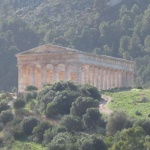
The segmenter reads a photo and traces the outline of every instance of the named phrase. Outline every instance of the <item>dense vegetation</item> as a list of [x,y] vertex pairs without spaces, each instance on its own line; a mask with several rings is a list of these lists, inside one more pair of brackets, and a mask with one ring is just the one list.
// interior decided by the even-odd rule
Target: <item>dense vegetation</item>
[[135,61],[136,66],[135,68],[136,86],[140,86],[149,87],[150,83],[150,60],[149,56],[150,52],[150,43],[149,45],[150,33],[149,27],[150,21],[150,9],[149,0],[141,0],[143,1],[135,0],[125,0],[111,8],[108,4],[106,0],[62,0],[64,1],[56,0],[34,0],[30,1],[12,0],[4,0],[0,2],[0,78],[0,90],[11,90],[15,87],[17,87],[17,71],[15,54],[29,49],[42,44],[49,43],[75,48],[83,51],[123,58]]
[[101,94],[96,88],[89,85],[76,85],[71,82],[64,82],[60,81],[50,85],[45,85],[42,90],[38,92],[35,90],[30,90],[25,93],[17,98],[14,95],[6,93],[0,96],[0,146],[2,150],[8,149],[11,150],[16,150],[20,149],[20,147],[24,150],[28,149],[29,150],[78,150],[121,150],[121,149],[126,150],[146,150],[150,148],[150,119],[134,119],[127,115],[122,111],[116,111],[111,114],[108,118],[104,118],[98,108],[101,101]]

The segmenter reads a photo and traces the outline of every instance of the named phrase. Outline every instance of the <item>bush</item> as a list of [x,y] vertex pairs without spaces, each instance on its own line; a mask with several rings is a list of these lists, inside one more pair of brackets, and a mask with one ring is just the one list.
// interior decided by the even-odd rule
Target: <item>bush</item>
[[25,90],[26,91],[34,91],[38,90],[38,88],[34,86],[30,85],[26,87]]
[[115,112],[110,115],[110,116],[106,125],[106,129],[107,131],[110,135],[114,135],[117,131],[121,131],[122,129],[131,127],[132,125],[131,121],[129,119],[124,112],[118,112],[120,111],[116,112],[118,111]]
[[38,125],[39,121],[34,117],[28,117],[24,119],[23,119],[22,123],[22,127],[23,131],[25,134],[26,135],[28,136],[31,135],[34,128],[35,127]]
[[28,91],[30,92],[26,92],[24,95],[24,99],[27,101],[25,102],[28,102],[33,99],[36,99],[37,97],[37,92],[35,91]]
[[64,126],[67,130],[69,132],[78,132],[83,130],[83,125],[81,119],[79,117],[70,115],[67,115],[63,117],[60,123],[60,125]]
[[96,108],[89,108],[85,111],[87,112],[83,115],[83,122],[85,127],[88,128],[95,128],[95,127],[100,125],[101,119],[101,115],[98,109]]
[[26,103],[25,102],[23,99],[16,99],[13,103],[13,105],[15,109],[19,109],[24,107]]
[[98,108],[99,106],[99,102],[98,101],[93,99],[94,98],[86,97],[79,97],[75,102],[74,101],[70,110],[72,115],[77,115],[75,116],[83,117],[81,116],[85,114],[87,109],[93,107]]
[[150,119],[143,119],[136,121],[134,124],[134,126],[141,126],[147,135],[150,135]]
[[1,122],[5,124],[12,121],[13,119],[13,115],[11,111],[9,110],[5,110],[7,111],[2,111],[0,115],[0,118]]
[[97,88],[90,85],[84,85],[80,87],[81,95],[85,97],[90,97],[94,99],[96,99],[100,101],[101,99],[101,95]]
[[3,101],[0,102],[0,113],[5,110],[7,110],[11,107],[7,104],[7,102],[3,100]]
[[48,122],[42,122],[36,126],[33,130],[34,140],[37,142],[41,143],[43,140],[43,138],[44,132],[50,128],[52,128],[52,124],[51,126]]
[[134,113],[138,116],[141,116],[143,114],[141,112],[137,111]]

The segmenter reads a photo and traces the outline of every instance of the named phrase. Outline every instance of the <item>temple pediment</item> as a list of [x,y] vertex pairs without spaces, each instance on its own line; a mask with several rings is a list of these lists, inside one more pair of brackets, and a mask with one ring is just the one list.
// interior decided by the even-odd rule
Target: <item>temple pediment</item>
[[65,53],[69,52],[67,53],[72,52],[80,52],[77,50],[73,49],[59,46],[55,45],[48,44],[46,45],[39,46],[29,50],[16,54],[18,55],[15,56],[19,55],[34,54],[41,54],[56,53]]

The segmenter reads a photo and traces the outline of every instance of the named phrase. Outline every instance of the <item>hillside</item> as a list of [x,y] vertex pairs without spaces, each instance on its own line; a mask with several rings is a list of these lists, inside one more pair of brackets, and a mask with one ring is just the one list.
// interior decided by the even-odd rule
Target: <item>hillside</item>
[[[102,101],[100,92],[96,88],[89,85],[76,85],[69,81],[65,82],[61,81],[49,85],[45,85],[41,91],[37,91],[36,87],[28,86],[25,93],[17,97],[12,93],[2,93],[0,97],[0,149],[3,150],[9,149],[10,150],[71,150],[100,150],[119,150],[123,148],[123,150],[146,150],[150,148],[150,119],[145,117],[145,112],[148,112],[149,100],[150,95],[148,94],[149,90],[142,90],[136,89],[129,91],[121,91],[121,89],[114,89],[119,92],[107,93],[113,97],[112,105],[111,109],[116,109],[114,104],[117,104],[118,110],[104,117],[99,109],[99,105]],[[143,109],[143,107],[138,107],[138,113],[136,113],[137,117],[133,118],[131,112],[133,111],[132,107],[127,107],[131,109],[125,110],[126,106],[131,106],[134,101],[134,105],[142,105],[146,104],[148,106]],[[139,101],[139,98],[144,96],[146,97],[147,101]],[[119,110],[119,106],[123,109]],[[143,118],[140,118],[140,113]],[[139,109],[145,110],[143,112]]]
[[0,2],[0,84],[0,90],[11,90],[17,87],[17,71],[15,54],[29,49],[42,44],[49,43],[76,48],[76,49],[93,53],[113,56],[136,61],[135,62],[135,79],[136,86],[143,86],[147,88],[150,86],[150,55],[150,43],[149,45],[150,33],[149,27],[150,21],[150,11],[149,0],[145,0],[141,1],[137,0],[122,0],[122,2],[112,7],[108,5],[107,1],[103,0],[70,0],[66,0],[62,1],[58,0],[55,1],[51,0],[34,0],[30,1],[12,0],[4,0]]
[[136,89],[131,89],[131,90],[119,92],[109,93],[107,93],[111,98],[112,99],[110,103],[106,106],[113,111],[124,111],[127,115],[131,117],[140,119],[145,118],[149,119],[148,118],[150,117],[149,113],[150,114],[149,110],[150,106],[150,90]]

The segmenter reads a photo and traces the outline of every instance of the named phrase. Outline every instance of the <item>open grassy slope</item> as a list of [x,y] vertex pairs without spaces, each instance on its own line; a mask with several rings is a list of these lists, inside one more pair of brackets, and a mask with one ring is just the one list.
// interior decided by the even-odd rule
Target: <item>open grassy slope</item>
[[[109,108],[114,111],[115,110],[120,110],[126,112],[129,116],[137,118],[148,118],[148,116],[150,113],[150,89],[143,90],[141,89],[133,89],[129,91],[128,91],[112,93],[108,93],[112,98],[112,100],[108,105]],[[146,98],[146,102],[140,100],[144,98]]]

